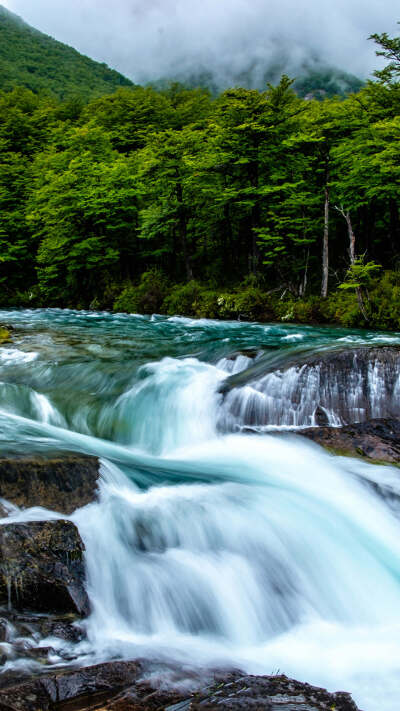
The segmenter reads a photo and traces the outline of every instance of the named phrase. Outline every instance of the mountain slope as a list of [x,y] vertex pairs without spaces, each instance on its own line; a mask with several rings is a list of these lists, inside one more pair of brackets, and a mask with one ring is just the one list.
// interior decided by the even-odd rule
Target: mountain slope
[[119,87],[132,85],[131,81],[106,65],[93,61],[72,48],[49,37],[26,24],[21,18],[0,6],[0,89],[10,89],[16,86],[24,86],[36,92],[44,90],[64,99],[74,96],[80,96],[85,99],[98,97],[107,93],[111,93]]

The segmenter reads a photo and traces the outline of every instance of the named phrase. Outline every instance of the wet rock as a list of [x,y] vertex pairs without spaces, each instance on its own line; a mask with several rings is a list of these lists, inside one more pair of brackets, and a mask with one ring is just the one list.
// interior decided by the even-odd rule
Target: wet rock
[[89,611],[89,603],[84,586],[85,574],[83,556],[84,547],[76,527],[71,521],[58,520],[24,523],[11,523],[0,526],[0,604],[11,605],[17,609],[24,609],[51,613],[70,612],[85,616]]
[[0,618],[0,619],[0,642],[8,642],[9,638],[9,624],[7,620],[8,619]]
[[[289,679],[284,676],[247,676],[239,672],[209,673],[205,675],[211,677],[211,684],[204,685],[204,674],[191,675],[190,684],[194,687],[190,692],[182,686],[182,680],[176,687],[163,685],[160,681],[162,673],[155,677],[149,671],[147,664],[140,662],[112,662],[78,670],[69,670],[43,676],[6,688],[1,693],[0,711],[25,711],[70,710],[89,711],[95,708],[101,711],[197,711],[234,711],[238,710],[275,711],[358,711],[348,692],[339,692],[332,694],[323,689]],[[167,675],[171,668],[164,667]]]
[[0,518],[5,518],[9,516],[9,511],[0,501]]
[[[249,711],[253,709],[257,711],[333,711],[357,711],[357,708],[350,695],[344,692],[340,692],[332,694],[323,689],[289,679],[284,676],[238,676],[238,677],[214,690],[210,690],[209,694],[193,701],[186,709],[193,711]],[[165,711],[185,711],[185,706],[166,707]]]
[[[30,638],[36,642],[44,638],[53,637],[69,642],[79,642],[84,636],[84,631],[81,617],[73,613],[63,614],[49,614],[30,612],[26,611],[20,612],[14,609],[10,609],[3,607],[0,611],[0,641],[8,641],[12,638],[14,640],[21,637]],[[1,640],[1,629],[7,629],[7,640]]]
[[324,427],[308,428],[298,431],[299,434],[338,454],[362,457],[375,461],[400,464],[400,419],[374,419],[367,422],[353,424],[341,427]]
[[0,345],[10,342],[11,338],[9,337],[11,336],[9,327],[1,326],[0,327]]
[[66,641],[75,643],[81,641],[84,635],[83,630],[76,617],[70,617],[69,619],[65,617],[60,618],[54,617],[41,619],[40,628],[40,633],[41,637],[55,637]]
[[318,406],[315,411],[314,416],[315,421],[316,425],[321,426],[319,427],[328,426],[329,424],[329,418],[326,412],[322,407]]
[[95,500],[97,495],[97,486],[99,474],[99,463],[97,458],[85,456],[75,456],[62,455],[53,458],[31,457],[0,458],[0,496],[18,506],[23,507],[41,506],[68,515],[77,508],[85,505]]
[[[141,672],[141,665],[136,662],[112,662],[76,670],[68,670],[35,678],[2,690],[0,698],[0,711],[44,711],[51,709],[74,708],[83,711],[94,707],[98,709],[102,701],[116,696],[122,689],[130,686],[137,680]],[[76,699],[79,705],[69,706],[68,702]]]

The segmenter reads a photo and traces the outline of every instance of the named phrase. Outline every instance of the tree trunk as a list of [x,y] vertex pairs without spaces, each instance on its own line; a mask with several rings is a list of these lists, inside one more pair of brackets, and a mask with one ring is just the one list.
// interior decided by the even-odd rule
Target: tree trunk
[[355,261],[355,237],[352,225],[349,210],[344,215],[347,224],[349,241],[349,248],[350,264],[353,265]]
[[322,262],[322,274],[321,297],[326,299],[328,291],[328,279],[329,257],[329,210],[330,200],[328,182],[329,176],[328,169],[326,169],[325,195],[324,210],[324,226],[323,239]]
[[306,292],[307,285],[308,279],[308,275],[309,253],[309,249],[308,247],[306,261],[303,278],[300,284],[298,292],[299,297],[304,297]]
[[359,285],[356,289],[357,299],[359,309],[361,313],[365,320],[365,321],[369,321],[368,316],[365,309],[364,301],[361,288]]
[[[354,265],[356,259],[355,250],[355,235],[353,229],[349,210],[345,211],[341,206],[340,208],[336,208],[342,215],[346,221],[348,233],[349,243],[349,250],[350,264]],[[368,316],[365,308],[363,296],[361,287],[357,285],[356,290],[357,300],[359,309],[364,319],[368,322]]]

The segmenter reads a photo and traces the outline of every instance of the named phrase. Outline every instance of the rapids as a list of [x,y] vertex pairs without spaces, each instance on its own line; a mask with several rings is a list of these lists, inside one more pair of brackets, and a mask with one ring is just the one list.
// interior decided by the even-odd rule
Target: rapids
[[[268,433],[268,428],[313,424],[319,389],[303,382],[302,408],[293,410],[290,389],[282,380],[282,365],[298,355],[358,344],[400,344],[400,335],[287,325],[254,324],[60,310],[0,310],[0,322],[13,326],[13,341],[0,349],[0,440],[2,452],[68,451],[95,454],[102,460],[99,502],[78,510],[72,515],[86,546],[87,587],[93,611],[86,623],[87,639],[77,644],[42,639],[42,646],[71,645],[70,654],[85,664],[120,657],[166,659],[198,667],[229,663],[253,673],[283,673],[311,683],[350,691],[363,711],[397,711],[400,694],[400,506],[393,505],[393,497],[400,496],[399,470],[330,455],[312,444],[289,433]],[[258,436],[242,431],[232,403],[223,386],[233,376],[269,359],[277,368],[255,388],[269,399],[263,414],[266,431]],[[37,508],[15,511],[1,522],[61,517],[54,512]],[[371,370],[370,397],[380,413],[385,401],[384,377]],[[370,487],[371,481],[390,494],[390,505]]]

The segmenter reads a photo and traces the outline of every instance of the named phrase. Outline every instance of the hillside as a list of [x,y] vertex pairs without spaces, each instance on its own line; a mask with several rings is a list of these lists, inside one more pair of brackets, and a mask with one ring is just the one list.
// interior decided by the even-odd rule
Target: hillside
[[106,65],[94,61],[68,46],[55,40],[31,27],[19,17],[0,6],[0,89],[7,90],[17,86],[25,86],[36,93],[42,90],[52,93],[61,99],[77,96],[87,99],[94,98],[114,91],[119,87],[132,85],[131,81]]
[[278,61],[266,66],[258,66],[257,71],[251,66],[246,68],[234,75],[223,75],[206,69],[194,72],[188,72],[183,69],[173,76],[164,77],[157,81],[149,83],[156,89],[162,90],[170,85],[171,81],[176,81],[188,88],[204,88],[210,90],[213,96],[217,96],[220,92],[233,86],[263,91],[269,83],[274,84],[278,83],[283,73],[295,78],[293,88],[299,97],[309,99],[313,98],[319,100],[336,96],[347,96],[352,93],[356,93],[363,87],[363,82],[357,77],[353,75],[319,61],[313,59],[297,66],[288,68],[288,61]]

